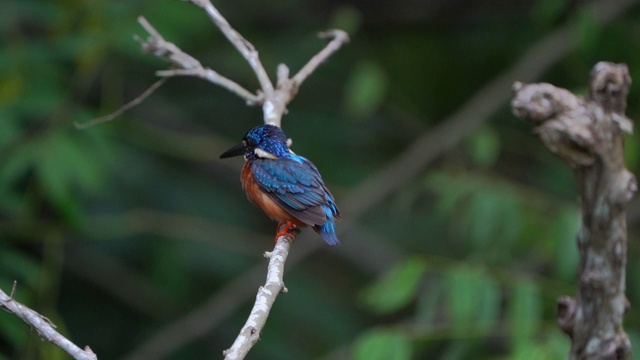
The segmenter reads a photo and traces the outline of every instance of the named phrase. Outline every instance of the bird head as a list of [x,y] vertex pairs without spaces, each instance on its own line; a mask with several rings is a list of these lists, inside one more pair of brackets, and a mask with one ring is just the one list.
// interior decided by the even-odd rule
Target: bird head
[[220,158],[227,158],[242,155],[247,159],[276,159],[291,154],[287,144],[287,138],[281,129],[275,125],[267,124],[252,128],[243,138],[242,143],[235,146],[220,155]]

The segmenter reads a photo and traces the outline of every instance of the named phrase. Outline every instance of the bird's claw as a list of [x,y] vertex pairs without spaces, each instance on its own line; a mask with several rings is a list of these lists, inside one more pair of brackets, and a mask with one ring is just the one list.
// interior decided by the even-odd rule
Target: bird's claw
[[289,236],[293,241],[300,232],[296,225],[291,222],[292,221],[288,221],[285,223],[279,223],[277,228],[277,232],[274,240],[277,244],[278,237],[279,238],[282,236]]

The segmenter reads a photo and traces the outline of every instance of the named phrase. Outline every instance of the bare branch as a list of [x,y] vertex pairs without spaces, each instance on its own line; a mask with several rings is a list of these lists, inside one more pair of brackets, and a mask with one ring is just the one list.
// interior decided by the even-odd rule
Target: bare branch
[[274,89],[272,84],[262,64],[259,59],[258,52],[253,45],[234,29],[231,26],[228,22],[212,4],[209,0],[188,0],[193,4],[205,10],[206,13],[213,22],[222,32],[229,41],[241,54],[247,61],[255,73],[263,91],[267,97],[271,96]]
[[143,101],[167,81],[167,78],[162,78],[150,86],[147,90],[137,97],[128,103],[119,108],[119,109],[108,115],[93,119],[81,124],[77,122],[74,123],[74,126],[78,129],[83,130],[98,124],[105,122],[110,121],[121,115],[128,110],[139,104]]
[[254,72],[260,84],[261,90],[253,94],[238,84],[210,69],[203,67],[198,60],[180,50],[176,45],[165,40],[142,16],[138,19],[141,24],[151,36],[146,42],[138,39],[144,51],[166,59],[174,65],[177,69],[166,70],[157,72],[157,76],[193,76],[202,78],[227,89],[244,99],[248,105],[262,104],[264,122],[281,126],[281,118],[287,111],[286,106],[295,96],[301,83],[323,62],[349,40],[348,35],[342,30],[332,30],[321,33],[320,37],[333,38],[326,47],[317,54],[292,78],[288,79],[289,71],[285,64],[280,64],[277,73],[277,88],[275,88],[259,58],[258,52],[253,45],[234,29],[209,0],[187,0],[191,3],[203,9],[212,21],[246,60]]
[[174,44],[165,40],[160,34],[143,16],[139,16],[138,21],[143,28],[149,33],[150,37],[144,40],[137,36],[133,38],[140,43],[142,50],[146,53],[151,53],[158,57],[164,58],[176,67],[185,69],[202,68],[201,63],[196,59],[190,55],[184,52]]
[[192,76],[201,78],[226,89],[244,99],[248,105],[254,105],[262,103],[263,94],[259,93],[254,94],[244,88],[235,82],[210,69],[203,67],[199,61],[190,55],[184,52],[174,44],[165,40],[160,34],[144,17],[140,16],[138,20],[141,25],[150,35],[145,41],[136,36],[136,40],[141,44],[143,51],[165,59],[171,63],[175,68],[156,72],[158,76],[166,77],[179,76]]
[[283,279],[285,263],[291,246],[291,239],[287,236],[280,236],[272,252],[265,252],[264,256],[269,259],[268,271],[265,285],[259,288],[253,308],[245,324],[231,347],[223,352],[226,360],[232,360],[243,359],[259,339],[261,331],[266,323],[269,313],[278,295],[287,292]]
[[254,94],[250,92],[235,82],[221,75],[215,71],[209,68],[201,68],[183,69],[179,69],[161,70],[156,72],[157,76],[165,77],[182,76],[193,76],[201,78],[225,88],[231,92],[246,100],[247,105],[255,105],[263,102],[264,94],[261,92]]
[[304,66],[298,72],[291,80],[299,87],[309,75],[315,71],[317,67],[325,61],[345,44],[349,42],[349,37],[347,33],[338,29],[333,29],[317,34],[321,38],[333,38],[326,46],[326,47],[317,54]]
[[344,31],[338,30],[331,30],[320,34],[320,37],[333,37],[332,41],[322,50],[317,54],[292,78],[288,80],[289,70],[283,63],[279,65],[277,71],[277,87],[271,96],[267,96],[263,105],[263,111],[265,123],[273,124],[277,126],[281,126],[281,116],[287,112],[286,106],[297,94],[299,87],[306,78],[322,63],[345,43],[349,41],[348,35]]
[[50,322],[50,320],[13,299],[15,291],[15,282],[10,296],[0,289],[0,307],[15,315],[34,328],[43,339],[54,344],[77,360],[97,360],[96,354],[92,352],[88,346],[83,350],[74,344],[54,329],[55,325]]

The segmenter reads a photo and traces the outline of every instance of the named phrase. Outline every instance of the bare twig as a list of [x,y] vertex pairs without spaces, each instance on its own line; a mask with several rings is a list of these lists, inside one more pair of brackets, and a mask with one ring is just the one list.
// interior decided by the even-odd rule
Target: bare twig
[[201,63],[196,59],[190,55],[184,52],[174,44],[165,40],[161,35],[143,16],[139,16],[138,19],[139,24],[150,34],[146,41],[137,36],[133,36],[135,40],[140,43],[142,50],[146,53],[153,53],[155,56],[164,58],[176,67],[185,69],[202,68]]
[[291,244],[291,239],[287,236],[280,236],[272,252],[267,252],[263,255],[269,259],[268,271],[265,285],[259,288],[253,308],[245,324],[231,347],[223,352],[226,360],[232,360],[243,359],[259,339],[260,334],[267,320],[270,311],[278,295],[282,292],[287,292],[283,279],[285,262],[289,252]]
[[298,86],[303,83],[308,76],[315,71],[317,67],[321,64],[335,52],[340,49],[340,47],[349,41],[349,37],[347,33],[338,29],[332,29],[319,33],[318,36],[324,39],[332,39],[329,43],[304,66],[298,72],[291,80]]
[[81,124],[76,122],[74,124],[75,128],[82,130],[104,122],[110,121],[121,115],[126,111],[135,106],[139,104],[143,101],[149,96],[157,89],[164,84],[167,80],[166,78],[162,78],[150,86],[147,90],[137,97],[114,112],[105,116],[93,119]]
[[241,54],[249,64],[253,70],[260,84],[262,89],[267,97],[271,96],[273,92],[273,86],[262,64],[259,59],[258,52],[253,45],[234,29],[231,26],[228,22],[212,4],[209,0],[188,0],[193,4],[203,9],[216,26],[218,27],[229,41]]
[[196,59],[180,50],[176,45],[165,40],[144,18],[140,17],[139,21],[151,36],[145,41],[141,41],[141,45],[144,51],[166,59],[174,65],[174,69],[158,71],[156,75],[165,77],[178,76],[193,76],[205,79],[226,89],[244,99],[248,105],[262,105],[264,122],[280,126],[282,115],[286,113],[286,106],[296,95],[299,87],[306,78],[322,63],[345,43],[349,41],[346,33],[340,30],[331,30],[321,34],[321,37],[328,37],[332,38],[328,45],[311,59],[293,78],[288,79],[289,71],[285,64],[278,65],[276,86],[275,88],[259,58],[258,52],[253,45],[234,29],[209,0],[189,0],[189,2],[203,9],[212,21],[245,59],[253,70],[259,82],[261,89],[253,93],[227,78],[208,68],[204,68]]
[[146,40],[136,37],[141,46],[143,51],[165,59],[172,64],[174,68],[169,70],[157,71],[156,75],[164,77],[179,76],[193,76],[201,78],[226,89],[244,99],[248,105],[254,105],[262,102],[263,95],[259,93],[254,94],[244,88],[235,82],[208,68],[203,67],[199,61],[190,55],[184,52],[174,44],[165,40],[161,35],[144,17],[140,16],[137,20],[141,25],[150,35]]
[[[292,78],[288,79],[289,71],[285,64],[278,65],[276,88],[275,88],[259,58],[258,52],[252,44],[236,31],[212,4],[209,0],[189,0],[189,2],[203,9],[212,21],[221,31],[229,41],[243,56],[254,72],[260,84],[261,89],[253,93],[232,80],[209,68],[205,67],[194,57],[184,52],[175,44],[164,39],[162,35],[142,16],[138,17],[138,21],[150,36],[145,40],[136,36],[135,40],[139,42],[143,51],[164,59],[171,63],[173,68],[156,72],[157,76],[168,78],[176,76],[191,76],[201,78],[224,88],[245,100],[247,105],[262,105],[264,122],[280,126],[282,115],[286,113],[286,106],[296,95],[299,87],[306,78],[322,63],[345,43],[348,42],[348,35],[340,30],[332,30],[321,33],[320,37],[332,39],[326,47],[317,54]],[[141,102],[164,82],[156,82],[149,90],[111,114],[91,120],[84,124],[75,124],[78,129],[84,129],[100,123],[112,120],[134,106]]]
[[92,352],[88,346],[83,350],[74,344],[54,329],[55,325],[50,322],[50,320],[18,302],[13,298],[16,286],[14,281],[14,285],[10,296],[0,289],[0,307],[15,315],[33,327],[43,339],[57,346],[69,354],[75,359],[80,360],[97,360],[96,354]]
[[155,75],[167,78],[175,76],[191,76],[198,77],[220,86],[246,100],[247,105],[251,105],[256,104],[261,102],[263,98],[263,93],[253,94],[251,93],[240,85],[233,81],[208,68],[194,68],[192,69],[173,69],[157,71]]
[[514,85],[515,94],[512,103],[514,114],[533,123],[534,130],[548,150],[565,160],[575,173],[581,201],[582,223],[577,237],[580,260],[578,272],[578,293],[575,300],[565,296],[558,300],[557,311],[558,325],[572,338],[572,343],[569,360],[626,359],[632,354],[630,341],[622,326],[622,319],[629,305],[625,295],[625,269],[627,258],[626,208],[638,188],[636,177],[624,167],[624,134],[632,132],[632,122],[624,115],[626,108],[626,98],[632,81],[626,65],[601,62],[592,69],[589,95],[587,99],[579,98],[567,90],[545,83],[525,85],[520,83]]
[[263,111],[265,123],[270,123],[280,127],[282,115],[286,113],[286,106],[296,95],[300,86],[307,77],[321,64],[344,44],[350,41],[347,33],[341,30],[334,29],[320,34],[320,38],[333,38],[320,52],[310,59],[308,63],[291,79],[288,78],[289,70],[285,64],[279,64],[277,71],[277,87],[271,96],[267,96],[263,105]]

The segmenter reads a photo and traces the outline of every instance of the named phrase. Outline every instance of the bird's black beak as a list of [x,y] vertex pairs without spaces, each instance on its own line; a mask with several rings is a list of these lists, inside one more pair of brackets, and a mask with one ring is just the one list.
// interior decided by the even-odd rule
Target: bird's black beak
[[247,152],[247,148],[244,142],[243,142],[231,148],[220,155],[220,159],[233,157],[243,155]]

